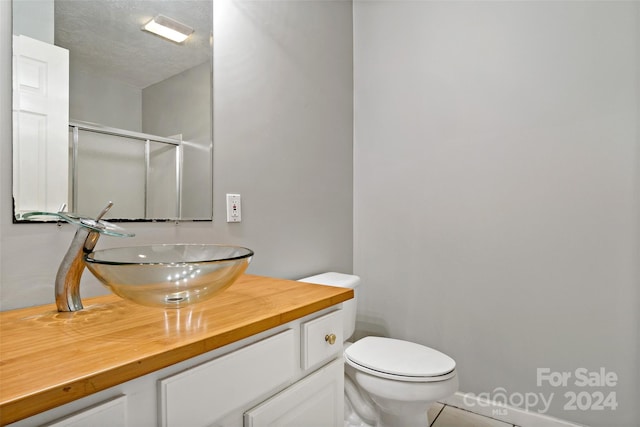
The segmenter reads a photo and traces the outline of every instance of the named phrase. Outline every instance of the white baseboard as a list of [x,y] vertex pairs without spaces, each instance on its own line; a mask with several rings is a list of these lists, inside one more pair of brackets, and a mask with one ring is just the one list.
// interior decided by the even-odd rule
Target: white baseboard
[[464,393],[458,392],[450,397],[439,402],[512,424],[523,427],[586,427],[582,425],[573,423],[535,412],[527,411],[522,409],[483,399],[471,394],[467,395]]

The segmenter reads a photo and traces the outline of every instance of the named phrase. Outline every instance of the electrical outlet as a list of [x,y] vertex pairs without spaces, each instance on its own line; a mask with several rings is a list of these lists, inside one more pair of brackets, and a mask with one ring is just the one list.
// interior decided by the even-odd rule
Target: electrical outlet
[[227,219],[227,222],[241,222],[241,194],[226,194]]

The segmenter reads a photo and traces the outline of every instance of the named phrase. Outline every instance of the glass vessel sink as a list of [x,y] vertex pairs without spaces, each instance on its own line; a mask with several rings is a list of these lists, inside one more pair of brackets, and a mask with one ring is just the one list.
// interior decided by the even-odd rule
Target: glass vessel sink
[[136,246],[99,250],[85,255],[84,260],[87,267],[102,283],[120,297],[142,305],[166,308],[178,308],[203,301],[228,288],[247,268],[254,253],[249,249],[237,246],[206,244],[163,244],[155,245]]

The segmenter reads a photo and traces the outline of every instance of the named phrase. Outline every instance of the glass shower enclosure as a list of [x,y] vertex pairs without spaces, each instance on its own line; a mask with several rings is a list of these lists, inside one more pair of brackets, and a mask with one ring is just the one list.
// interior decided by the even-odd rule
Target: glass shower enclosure
[[109,218],[125,220],[177,220],[181,218],[181,207],[183,160],[183,143],[181,135],[164,137],[103,126],[92,123],[75,121],[69,124],[70,150],[70,177],[71,211],[81,214],[91,215],[101,210],[107,200],[114,201],[114,207],[109,213]]

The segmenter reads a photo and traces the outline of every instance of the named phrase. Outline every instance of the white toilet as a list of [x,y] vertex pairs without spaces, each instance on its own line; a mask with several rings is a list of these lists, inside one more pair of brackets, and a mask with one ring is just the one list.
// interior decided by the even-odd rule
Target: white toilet
[[429,407],[436,401],[454,394],[458,388],[458,380],[453,359],[438,351],[416,343],[395,339],[379,337],[365,337],[352,344],[346,341],[355,332],[356,309],[360,280],[358,276],[329,272],[305,278],[299,281],[354,289],[354,299],[343,302],[345,349],[345,426],[368,427],[425,427],[429,425],[427,414]]

